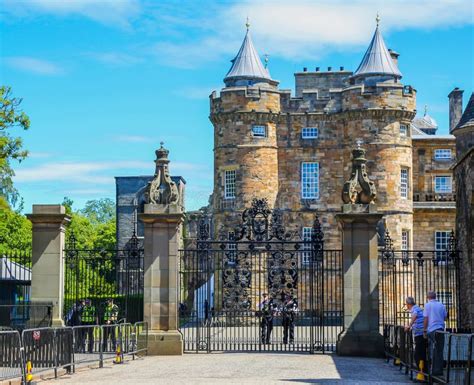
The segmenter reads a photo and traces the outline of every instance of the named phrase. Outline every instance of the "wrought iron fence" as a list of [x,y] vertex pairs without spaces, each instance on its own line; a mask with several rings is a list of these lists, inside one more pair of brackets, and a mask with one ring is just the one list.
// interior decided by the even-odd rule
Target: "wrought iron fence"
[[5,380],[24,376],[24,358],[22,348],[20,333],[18,331],[8,330],[0,331],[0,380]]
[[127,244],[127,248],[123,250],[109,249],[77,249],[75,235],[71,233],[65,248],[65,283],[64,306],[63,312],[64,316],[80,301],[88,299],[96,311],[98,318],[102,319],[107,298],[113,298],[115,303],[119,308],[119,318],[124,318],[130,322],[143,321],[143,280],[144,276],[143,255],[143,250],[139,245],[139,241],[135,234]]
[[343,327],[343,295],[342,250],[325,250],[321,226],[317,218],[306,236],[285,229],[282,222],[282,213],[277,210],[270,210],[266,201],[257,199],[242,213],[242,222],[236,228],[220,230],[219,240],[211,240],[209,224],[201,218],[196,248],[180,250],[180,289],[179,322],[186,351],[295,351],[318,352],[335,351],[337,338]]
[[409,314],[405,306],[405,300],[408,296],[413,297],[420,305],[425,302],[428,291],[435,291],[438,299],[445,305],[448,312],[447,328],[458,328],[460,324],[459,320],[460,316],[459,311],[460,306],[459,297],[459,284],[460,253],[456,248],[454,234],[452,234],[448,247],[444,250],[393,250],[392,241],[387,231],[385,238],[385,246],[380,250],[379,267],[380,325],[389,324],[393,325],[406,324],[409,319]]

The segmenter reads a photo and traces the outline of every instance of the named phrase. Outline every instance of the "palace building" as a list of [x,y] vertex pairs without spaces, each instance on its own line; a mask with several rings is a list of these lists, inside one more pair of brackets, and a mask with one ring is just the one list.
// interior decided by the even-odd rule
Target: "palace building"
[[[367,170],[377,189],[376,203],[379,211],[385,214],[385,223],[381,226],[380,235],[387,227],[397,249],[445,249],[451,232],[455,227],[455,193],[451,167],[455,158],[455,137],[451,135],[437,135],[438,125],[425,111],[423,117],[416,117],[416,88],[402,82],[403,77],[398,65],[399,54],[387,48],[377,19],[377,26],[368,48],[356,70],[314,68],[295,73],[295,90],[280,89],[255,49],[248,26],[244,40],[224,80],[224,88],[210,95],[210,119],[214,127],[214,187],[210,208],[213,214],[214,231],[218,232],[223,225],[237,224],[242,212],[254,198],[267,198],[270,207],[282,210],[286,226],[300,232],[303,238],[311,237],[311,227],[316,213],[321,220],[327,248],[341,248],[341,239],[335,216],[341,209],[343,184],[350,176],[351,152],[358,144],[366,150]],[[449,95],[450,111],[450,131],[456,126],[461,116],[463,92],[456,89]]]

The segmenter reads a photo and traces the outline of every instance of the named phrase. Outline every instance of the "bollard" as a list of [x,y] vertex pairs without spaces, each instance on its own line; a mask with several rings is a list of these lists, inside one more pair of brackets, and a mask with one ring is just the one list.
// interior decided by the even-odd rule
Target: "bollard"
[[32,369],[32,365],[31,361],[27,361],[26,366],[26,374],[25,379],[28,384],[32,382],[33,378]]
[[419,367],[419,371],[416,376],[415,380],[419,382],[425,382],[425,377],[423,372],[424,368],[424,361],[422,360],[420,360]]

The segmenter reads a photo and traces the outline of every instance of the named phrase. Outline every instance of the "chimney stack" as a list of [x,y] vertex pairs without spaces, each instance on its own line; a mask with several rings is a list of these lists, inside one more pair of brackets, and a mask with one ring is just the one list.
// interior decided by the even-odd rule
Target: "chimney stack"
[[463,91],[457,87],[452,90],[448,96],[449,100],[449,126],[450,132],[456,127],[459,122],[462,115],[462,107]]
[[393,62],[397,65],[398,68],[398,57],[401,55],[395,51],[391,49],[388,49],[389,52]]

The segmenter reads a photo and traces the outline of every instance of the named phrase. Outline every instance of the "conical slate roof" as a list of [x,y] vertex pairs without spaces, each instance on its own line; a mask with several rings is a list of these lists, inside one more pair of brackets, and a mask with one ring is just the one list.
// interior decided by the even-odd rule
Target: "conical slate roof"
[[392,75],[401,79],[402,75],[394,61],[393,61],[389,52],[385,44],[378,25],[377,26],[373,38],[359,66],[353,75],[354,77],[370,75]]
[[472,93],[469,101],[459,122],[456,127],[457,128],[465,127],[466,126],[474,125],[474,93]]
[[233,79],[259,79],[272,80],[268,71],[262,63],[254,46],[248,29],[241,47],[236,56],[232,61],[232,65],[224,80],[225,81]]

